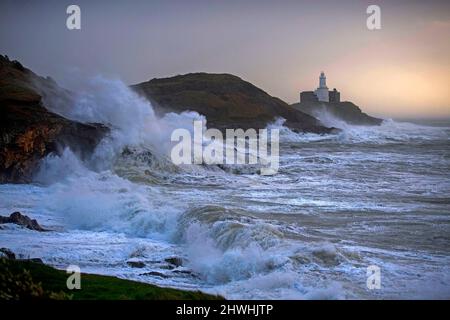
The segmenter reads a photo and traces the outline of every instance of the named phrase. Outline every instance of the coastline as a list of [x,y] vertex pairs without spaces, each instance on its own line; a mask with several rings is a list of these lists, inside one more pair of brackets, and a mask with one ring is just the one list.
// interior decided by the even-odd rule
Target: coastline
[[72,290],[67,289],[66,281],[70,274],[42,263],[26,260],[14,260],[2,258],[0,261],[0,278],[2,278],[0,289],[0,296],[2,300],[44,299],[69,300],[225,300],[220,296],[216,296],[204,293],[200,291],[192,291],[161,287],[146,283],[136,281],[121,279],[116,277],[92,274],[81,273],[81,288]]

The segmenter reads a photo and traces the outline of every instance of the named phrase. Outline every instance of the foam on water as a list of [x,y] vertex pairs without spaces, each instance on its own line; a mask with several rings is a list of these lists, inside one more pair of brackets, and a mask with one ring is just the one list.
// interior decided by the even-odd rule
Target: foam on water
[[[176,128],[192,129],[192,120],[205,118],[195,113],[169,114],[161,118],[156,116],[149,102],[140,97],[121,82],[98,77],[90,82],[75,99],[71,109],[58,110],[65,116],[85,122],[100,122],[112,127],[111,133],[98,147],[92,158],[83,162],[68,148],[60,156],[50,155],[42,163],[33,185],[0,185],[0,210],[5,213],[21,211],[56,231],[42,234],[10,225],[0,231],[0,246],[7,247],[24,256],[39,257],[61,269],[70,264],[79,264],[83,271],[106,274],[164,285],[223,294],[228,298],[340,299],[353,298],[450,297],[448,235],[450,231],[449,209],[449,127],[436,128],[386,120],[378,127],[349,126],[335,119],[321,118],[323,123],[342,129],[340,133],[323,135],[295,133],[283,126],[282,118],[269,127],[281,129],[281,167],[278,175],[267,177],[257,175],[255,168],[231,168],[215,166],[176,167],[168,160],[171,131]],[[377,293],[366,289],[366,267],[371,264],[381,265],[385,288]],[[132,268],[130,261],[145,262],[145,268]],[[167,261],[175,257],[182,260],[182,265],[174,265]],[[435,291],[428,289],[427,280],[434,285]]]

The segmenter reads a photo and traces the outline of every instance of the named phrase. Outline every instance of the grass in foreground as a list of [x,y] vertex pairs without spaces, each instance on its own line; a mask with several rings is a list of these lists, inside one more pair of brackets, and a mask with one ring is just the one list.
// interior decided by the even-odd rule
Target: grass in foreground
[[154,285],[127,280],[120,279],[115,277],[89,274],[81,274],[81,290],[71,290],[67,289],[66,282],[69,275],[64,271],[55,269],[46,265],[29,261],[17,260],[0,259],[0,300],[35,299],[62,299],[85,300],[212,300],[223,299],[222,297],[206,294],[199,291],[189,291],[167,288],[162,288]]

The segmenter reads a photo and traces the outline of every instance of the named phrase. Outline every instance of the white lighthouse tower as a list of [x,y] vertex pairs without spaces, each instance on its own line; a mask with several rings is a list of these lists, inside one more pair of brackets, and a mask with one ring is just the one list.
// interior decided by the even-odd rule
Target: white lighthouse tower
[[319,82],[319,86],[314,92],[317,97],[319,101],[328,102],[329,102],[329,93],[328,88],[326,85],[326,77],[323,71],[322,71],[320,75]]

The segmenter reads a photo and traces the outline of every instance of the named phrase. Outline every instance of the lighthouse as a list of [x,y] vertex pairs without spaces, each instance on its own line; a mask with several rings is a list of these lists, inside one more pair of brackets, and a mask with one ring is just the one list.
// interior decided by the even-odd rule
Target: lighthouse
[[311,102],[321,102],[340,103],[340,92],[334,88],[332,91],[328,91],[328,88],[326,84],[326,77],[323,71],[322,71],[319,78],[319,87],[314,91],[304,91],[300,92],[300,102],[310,103]]
[[323,71],[322,71],[319,78],[319,86],[314,92],[317,97],[319,101],[325,102],[329,102],[329,93],[328,88],[326,85],[326,77]]

